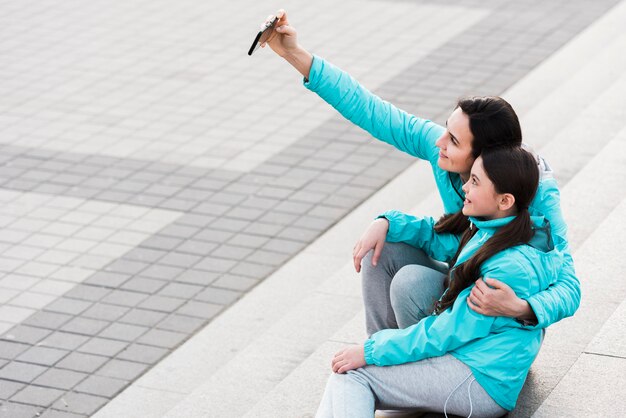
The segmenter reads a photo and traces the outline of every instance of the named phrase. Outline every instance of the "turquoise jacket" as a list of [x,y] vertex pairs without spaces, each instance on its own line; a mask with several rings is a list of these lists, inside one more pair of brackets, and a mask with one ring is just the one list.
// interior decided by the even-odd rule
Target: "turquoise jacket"
[[[454,213],[461,209],[464,197],[460,175],[443,170],[437,165],[438,151],[435,142],[444,133],[445,128],[431,121],[406,113],[368,91],[349,75],[321,58],[314,56],[308,80],[304,82],[305,87],[315,92],[342,114],[346,118],[368,132],[373,136],[413,156],[430,162],[435,181],[445,209],[445,213]],[[543,216],[549,221],[555,246],[563,255],[563,267],[557,281],[545,290],[526,297],[538,320],[536,327],[543,328],[575,313],[580,303],[580,283],[576,276],[567,240],[567,228],[562,216],[560,206],[560,195],[556,181],[544,170],[536,197],[529,207],[531,215]],[[390,223],[390,229],[386,239],[391,242],[412,242],[412,236],[415,232],[410,217],[397,211],[393,216],[386,216]]]
[[[499,405],[508,410],[513,410],[531,365],[539,351],[544,330],[524,326],[513,318],[484,316],[475,312],[468,307],[467,300],[473,285],[460,293],[453,305],[440,315],[426,317],[413,326],[403,329],[387,329],[375,333],[365,343],[365,359],[368,364],[383,366],[412,362],[449,353],[467,365],[478,382]],[[552,286],[562,266],[562,254],[553,247],[549,233],[544,232],[549,228],[543,217],[532,217],[537,232],[530,243],[509,248],[496,254],[482,264],[480,273],[482,277],[491,277],[502,281],[511,287],[519,297],[526,298]],[[432,218],[414,218],[414,245],[424,249],[432,258],[448,262],[455,255],[459,245],[459,237],[451,234],[436,234],[433,229],[436,221]],[[479,230],[462,249],[455,266],[467,260],[502,226],[511,221],[514,217],[485,221],[469,218]]]

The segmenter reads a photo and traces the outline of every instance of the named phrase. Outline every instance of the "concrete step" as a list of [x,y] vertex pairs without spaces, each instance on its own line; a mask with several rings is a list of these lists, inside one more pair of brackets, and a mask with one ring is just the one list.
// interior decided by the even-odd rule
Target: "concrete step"
[[[302,417],[313,417],[322,397],[327,379],[331,373],[330,362],[334,354],[348,343],[357,343],[357,341],[335,341],[336,337],[334,335],[331,339],[321,344],[316,351],[304,361],[270,393],[244,415],[246,418],[267,417],[285,418]],[[363,324],[352,324],[362,317],[361,313],[349,323],[351,327],[364,326]],[[351,332],[355,328],[349,328]]]
[[[533,416],[538,417],[553,417],[558,415],[579,416],[626,416],[626,406],[622,403],[615,401],[623,398],[623,389],[626,384],[626,316],[626,300],[619,306],[569,371]],[[624,269],[616,273],[624,275]],[[622,226],[621,233],[625,232]]]
[[[123,417],[126,411],[137,408],[147,417],[161,417],[200,388],[210,390],[212,383],[224,388],[219,382],[210,379],[224,367],[233,367],[238,360],[250,365],[255,352],[246,348],[264,340],[264,334],[277,332],[275,325],[296,312],[303,313],[299,306],[312,296],[329,301],[333,298],[324,298],[314,291],[327,281],[336,273],[342,270],[348,272],[352,246],[357,235],[354,231],[362,231],[371,221],[374,214],[390,209],[389,202],[394,202],[394,206],[407,211],[418,202],[429,198],[435,189],[429,165],[422,163],[413,165],[290,261],[234,305],[137,381],[96,414],[96,418]],[[282,365],[265,361],[255,365],[258,370],[272,374],[273,367],[282,370],[286,376],[290,370]],[[293,368],[296,354],[305,359],[311,351],[299,351],[296,344],[285,360]],[[225,405],[240,403],[239,395],[230,398],[219,395]],[[292,329],[284,329],[284,336],[303,325],[292,322]],[[312,303],[310,312],[315,312],[320,308]],[[360,293],[353,293],[353,298],[360,298]],[[416,184],[415,178],[426,180]],[[335,331],[330,331],[324,338],[328,338]],[[320,330],[320,337],[324,336],[324,331]],[[344,274],[346,280],[351,276]],[[259,399],[254,399],[250,406]]]
[[[322,344],[269,393],[248,411],[245,417],[305,417],[314,415],[324,390],[326,380],[331,372],[330,363],[333,354],[347,344],[356,344],[361,343],[366,339],[364,313],[362,306],[360,282],[360,277],[350,274],[353,284],[353,294],[357,294],[359,299],[359,308],[349,321],[345,321],[339,329]],[[441,203],[436,191],[418,205],[412,208],[410,212],[436,215],[442,211]],[[352,264],[348,262],[348,267],[352,268]],[[332,289],[321,289],[324,291]]]
[[[582,283],[583,299],[578,314],[571,319],[558,324],[549,330],[547,350],[542,351],[533,369],[541,372],[537,383],[549,386],[549,394],[533,416],[538,417],[571,416],[626,416],[623,398],[623,389],[626,382],[626,283],[623,278],[626,271],[621,260],[626,250],[624,239],[626,232],[626,200],[625,198],[595,231],[576,254],[580,274],[584,279]],[[555,386],[556,377],[561,377]]]
[[[595,228],[609,213],[624,194],[624,181],[626,177],[626,154],[625,150],[626,140],[626,126],[612,140],[606,144],[601,152],[584,166],[570,182],[575,184],[571,187],[564,187],[561,194],[562,210],[569,227],[568,236],[571,249],[576,249],[585,241]],[[621,92],[626,95],[626,89]],[[626,122],[626,117],[622,120]]]
[[286,313],[276,324],[238,353],[233,359],[210,376],[206,381],[166,414],[167,417],[235,416],[243,416],[248,409],[264,396],[287,375],[322,344],[343,324],[355,315],[362,305],[356,274],[344,268],[330,277],[322,288],[330,288],[331,292],[316,290],[309,296],[303,299],[296,308]]
[[[624,94],[626,94],[626,71],[619,77],[615,78],[608,89],[596,96],[595,100],[590,101],[582,113],[572,118],[571,122],[555,135],[554,139],[541,148],[541,154],[554,169],[560,182],[566,182],[575,175],[587,162],[591,158],[610,140],[616,137],[619,131],[623,129],[626,118],[626,106],[624,106]],[[626,50],[626,35],[623,44],[623,50]],[[618,54],[618,50],[614,50],[613,54]]]
[[[623,181],[626,177],[626,141],[616,140],[608,143],[603,150],[580,171],[562,191],[562,208],[569,227],[570,242],[577,274],[583,289],[583,303],[574,317],[556,324],[549,328],[547,337],[539,355],[533,366],[527,384],[521,394],[518,408],[512,416],[529,416],[547,397],[578,357],[586,345],[604,322],[608,314],[597,316],[602,310],[603,302],[592,300],[585,286],[589,284],[589,274],[594,275],[594,269],[599,265],[614,269],[618,264],[618,257],[602,255],[596,251],[596,241],[602,240],[601,232],[607,227],[607,216],[616,213],[616,207],[626,196]],[[590,303],[589,308],[599,310],[589,317],[581,307]],[[587,324],[587,328],[584,332],[580,328],[581,323]],[[595,253],[598,259],[588,256],[591,251]]]
[[[621,2],[585,30],[572,39],[513,86],[503,95],[513,106],[520,117],[526,119],[527,124],[524,124],[524,136],[534,144],[534,140],[549,140],[563,126],[570,121],[563,113],[564,118],[554,118],[528,127],[534,117],[541,120],[543,115],[561,107],[571,105],[571,95],[579,95],[579,88],[569,89],[566,84],[577,72],[584,71],[582,82],[592,88],[592,94],[596,95],[605,90],[607,83],[614,79],[616,74],[621,75],[618,68],[613,69],[614,63],[608,66],[597,66],[598,55],[605,54],[607,47],[624,35],[623,23],[626,19],[626,3]],[[622,58],[613,57],[623,63]],[[591,101],[596,96],[591,95]]]
[[[297,308],[287,312],[281,321],[250,344],[228,363],[218,370],[190,394],[167,413],[166,417],[204,417],[208,411],[219,416],[241,416],[258,402],[263,400],[278,384],[285,384],[284,379],[313,353],[328,340],[332,342],[338,338],[343,342],[350,338],[354,341],[363,341],[363,318],[360,279],[352,264],[350,255],[346,254],[344,260],[348,261],[300,303]],[[338,242],[334,237],[331,244],[320,239],[305,251],[336,253],[339,244],[342,251],[353,246],[352,242]],[[442,207],[433,186],[429,195],[420,197],[422,204],[418,206],[422,213],[441,213]],[[323,382],[327,377],[327,373],[320,370],[317,378],[322,383],[314,388],[310,378],[306,379],[304,385],[310,388],[312,394],[323,387]],[[337,226],[333,236],[354,237],[354,228],[349,231]],[[280,416],[294,416],[290,410],[281,408]],[[425,178],[429,173],[422,171],[411,173]],[[294,382],[291,389],[303,386]],[[426,164],[418,164],[422,170],[426,170]],[[423,192],[430,190],[424,187]]]
[[[589,105],[610,89],[615,80],[621,77],[626,69],[626,56],[620,52],[625,50],[626,38],[623,28],[623,23],[626,19],[626,2],[621,2],[592,25],[503,94],[510,102],[524,121],[522,124],[525,141],[537,148],[550,142],[581,116],[584,116]],[[606,105],[605,111],[611,107]]]

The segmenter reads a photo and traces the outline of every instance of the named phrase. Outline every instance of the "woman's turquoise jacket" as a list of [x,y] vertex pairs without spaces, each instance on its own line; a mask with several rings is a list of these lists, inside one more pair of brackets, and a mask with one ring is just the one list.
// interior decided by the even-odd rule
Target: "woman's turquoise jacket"
[[[508,410],[513,409],[530,367],[539,351],[544,330],[526,327],[514,319],[507,317],[492,317],[479,314],[469,308],[467,300],[473,285],[460,293],[452,306],[439,315],[427,317],[409,328],[383,330],[374,334],[365,343],[365,359],[367,363],[382,366],[401,364],[443,355],[449,353],[467,365],[478,382],[499,405]],[[548,225],[542,217],[532,217],[536,232],[530,243],[509,248],[496,254],[483,263],[480,270],[481,277],[490,277],[500,280],[510,286],[519,297],[526,298],[547,288],[553,284],[562,266],[562,254],[553,247]],[[459,237],[451,234],[438,234],[434,232],[434,218],[414,218],[414,245],[424,249],[428,255],[438,260],[449,262],[455,255],[459,245]],[[470,218],[477,231],[470,241],[463,247],[455,265],[459,265],[470,258],[498,229],[515,218],[509,217],[487,221]]]
[[[461,188],[462,183],[459,175],[442,170],[437,164],[438,152],[435,142],[445,131],[444,127],[433,122],[407,113],[371,93],[348,74],[315,55],[308,79],[304,83],[305,87],[315,92],[349,120],[365,130],[375,137],[413,156],[430,162],[437,187],[447,213],[454,213],[462,208],[464,194]],[[563,255],[563,268],[556,282],[543,291],[530,295],[526,298],[537,318],[536,327],[543,328],[575,313],[580,303],[580,284],[575,272],[567,240],[567,228],[562,216],[560,206],[560,194],[555,180],[544,170],[537,194],[529,209],[532,215],[544,216],[550,224],[553,240],[556,247]],[[411,218],[397,211],[393,216],[386,216],[390,223],[387,241],[411,243],[414,232]]]

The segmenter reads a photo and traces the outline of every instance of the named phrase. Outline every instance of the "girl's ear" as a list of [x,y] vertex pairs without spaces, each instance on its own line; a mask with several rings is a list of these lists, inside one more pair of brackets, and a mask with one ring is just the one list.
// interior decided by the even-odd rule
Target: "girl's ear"
[[508,193],[503,193],[505,194],[500,194],[498,197],[498,208],[502,211],[506,211],[512,208],[515,204],[515,198],[512,194]]

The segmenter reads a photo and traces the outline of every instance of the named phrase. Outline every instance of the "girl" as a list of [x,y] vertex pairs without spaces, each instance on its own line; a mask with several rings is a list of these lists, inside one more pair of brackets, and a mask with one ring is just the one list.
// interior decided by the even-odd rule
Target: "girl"
[[498,417],[513,409],[530,367],[540,348],[543,330],[530,328],[509,317],[484,316],[470,309],[467,299],[478,277],[493,277],[504,282],[520,297],[527,298],[549,287],[558,275],[563,260],[562,255],[552,244],[548,225],[543,217],[531,217],[528,208],[537,189],[539,177],[534,157],[519,147],[486,150],[475,160],[468,181],[462,186],[466,197],[461,211],[453,215],[445,215],[436,224],[432,218],[405,218],[412,232],[411,245],[421,248],[432,258],[450,263],[452,267],[446,278],[450,285],[434,308],[434,314],[405,329],[387,329],[374,333],[363,345],[348,347],[336,354],[332,362],[333,374],[329,380],[317,417],[373,417],[376,408],[441,412],[465,416]]
[[[521,129],[515,112],[507,102],[497,97],[482,97],[462,99],[448,119],[445,127],[406,113],[368,91],[349,75],[321,58],[313,55],[298,44],[296,31],[289,23],[285,12],[281,9],[275,31],[267,41],[270,47],[299,71],[305,78],[305,86],[316,93],[339,111],[342,115],[374,136],[418,158],[429,161],[446,213],[454,213],[463,206],[464,195],[461,185],[468,180],[472,165],[483,150],[498,146],[519,146],[522,141]],[[448,267],[430,258],[423,250],[407,244],[406,234],[411,235],[410,224],[401,213],[389,213],[385,220],[376,220],[356,244],[353,255],[355,268],[362,271],[363,291],[368,336],[381,329],[407,326],[418,321],[444,290],[444,283],[436,280]],[[564,255],[564,266],[557,280],[552,286],[525,299],[519,298],[505,282],[488,277],[476,283],[470,296],[469,308],[484,315],[505,316],[522,320],[527,324],[542,328],[573,314],[580,304],[580,285],[575,273],[567,242],[566,227],[561,215],[559,191],[548,167],[540,160],[542,176],[537,194],[529,207],[530,214],[544,216],[550,222],[552,238],[556,246]]]

